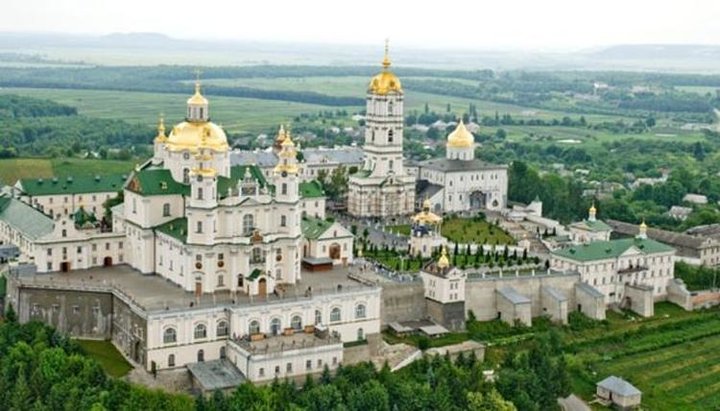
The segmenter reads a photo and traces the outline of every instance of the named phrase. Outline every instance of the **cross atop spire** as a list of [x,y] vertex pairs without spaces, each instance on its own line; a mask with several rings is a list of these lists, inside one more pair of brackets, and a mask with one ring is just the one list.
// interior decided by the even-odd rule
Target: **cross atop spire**
[[384,69],[388,69],[390,67],[391,63],[389,56],[389,40],[387,37],[385,40],[385,51],[384,58],[382,62],[383,67]]

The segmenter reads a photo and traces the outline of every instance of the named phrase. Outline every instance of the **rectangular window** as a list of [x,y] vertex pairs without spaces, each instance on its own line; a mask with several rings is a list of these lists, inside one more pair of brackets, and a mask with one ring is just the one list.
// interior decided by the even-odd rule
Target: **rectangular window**
[[317,368],[321,368],[322,366],[322,359],[318,359],[317,362]]
[[92,251],[97,251],[97,244],[92,244]]
[[111,243],[107,242],[105,244],[105,250],[110,250],[110,244]]
[[78,246],[76,251],[78,255],[79,254],[82,253],[82,247]]
[[52,264],[53,263],[49,262],[47,264],[47,271],[52,271]]
[[288,373],[292,373],[292,363],[288,362],[286,365],[286,372]]
[[52,249],[50,248],[47,249],[47,254],[48,256],[52,256]]
[[79,314],[80,308],[78,305],[73,305],[72,308],[73,314]]
[[307,360],[306,363],[306,370],[311,370],[312,368],[312,360]]
[[121,240],[118,244],[118,249],[123,249],[123,243]]
[[261,367],[259,370],[259,376],[262,377],[264,376],[264,368]]

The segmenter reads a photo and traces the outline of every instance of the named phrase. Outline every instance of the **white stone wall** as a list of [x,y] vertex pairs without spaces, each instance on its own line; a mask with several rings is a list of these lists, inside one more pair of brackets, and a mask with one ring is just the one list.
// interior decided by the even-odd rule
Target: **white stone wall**
[[326,197],[315,197],[313,198],[303,198],[301,201],[301,209],[303,214],[312,217],[321,219],[325,219],[326,215]]
[[332,372],[343,360],[343,348],[342,344],[327,345],[267,354],[252,354],[235,344],[229,343],[229,358],[248,379],[255,382],[271,380],[275,378],[291,378],[296,376],[322,372],[326,365]]
[[96,192],[98,193],[67,194],[32,196],[21,195],[20,199],[47,214],[55,218],[59,215],[64,216],[71,215],[82,206],[86,211],[94,213],[98,218],[102,217],[104,210],[103,203],[107,200],[117,196],[117,192]]

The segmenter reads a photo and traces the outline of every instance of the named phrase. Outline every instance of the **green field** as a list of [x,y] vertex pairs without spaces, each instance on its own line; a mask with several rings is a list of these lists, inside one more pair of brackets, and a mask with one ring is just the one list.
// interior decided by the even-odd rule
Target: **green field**
[[710,86],[675,86],[674,88],[681,91],[699,94],[701,95],[705,95],[709,92],[713,96],[719,88]]
[[19,179],[24,178],[49,178],[54,176],[59,177],[117,173],[129,173],[134,166],[133,162],[109,160],[64,159],[26,158],[18,158],[14,159],[4,159],[0,160],[0,180],[3,184],[12,185]]
[[[99,118],[120,119],[152,126],[156,124],[159,114],[164,113],[168,125],[183,121],[186,102],[192,91],[190,87],[187,94],[172,94],[122,91],[55,89],[9,88],[2,88],[0,93],[10,93],[51,100],[77,108],[80,114]],[[345,109],[349,112],[358,111],[360,107],[334,107],[292,102],[231,97],[215,97],[209,94],[211,116],[213,120],[231,133],[250,132],[254,133],[276,127],[281,123],[290,123],[295,116],[304,113],[316,113],[320,111]]]
[[83,351],[92,358],[98,361],[107,374],[117,378],[122,377],[129,373],[133,368],[125,359],[111,342],[107,341],[89,340],[77,340]]

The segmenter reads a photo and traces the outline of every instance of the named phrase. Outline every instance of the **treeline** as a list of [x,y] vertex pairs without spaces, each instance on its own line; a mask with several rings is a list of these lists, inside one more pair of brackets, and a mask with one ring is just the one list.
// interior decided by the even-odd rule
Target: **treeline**
[[77,108],[61,104],[48,100],[34,98],[9,94],[0,94],[0,119],[27,117],[64,116],[70,116],[77,115]]
[[83,355],[78,344],[48,326],[35,322],[21,325],[17,323],[15,313],[9,310],[4,322],[0,324],[0,409],[15,411],[35,410],[39,411],[60,410],[91,410],[95,411],[110,410],[194,410],[194,403],[192,397],[152,390],[117,379],[107,377],[97,362]]
[[583,187],[579,182],[573,179],[567,179],[553,173],[549,173],[541,176],[537,171],[531,168],[525,163],[521,161],[514,161],[508,169],[508,200],[527,204],[539,197],[543,204],[543,215],[566,223],[586,217],[587,212],[592,200],[582,198]]
[[681,261],[679,261],[675,263],[674,272],[674,276],[683,280],[689,290],[704,290],[718,287],[718,269],[705,266],[694,266]]
[[9,118],[0,118],[0,128],[4,131],[0,136],[0,157],[6,157],[37,155],[62,156],[74,156],[88,151],[107,152],[111,149],[130,148],[134,146],[146,146],[150,143],[153,130],[149,127],[137,124],[131,124],[121,120],[100,119],[81,116],[65,116],[63,117]]

